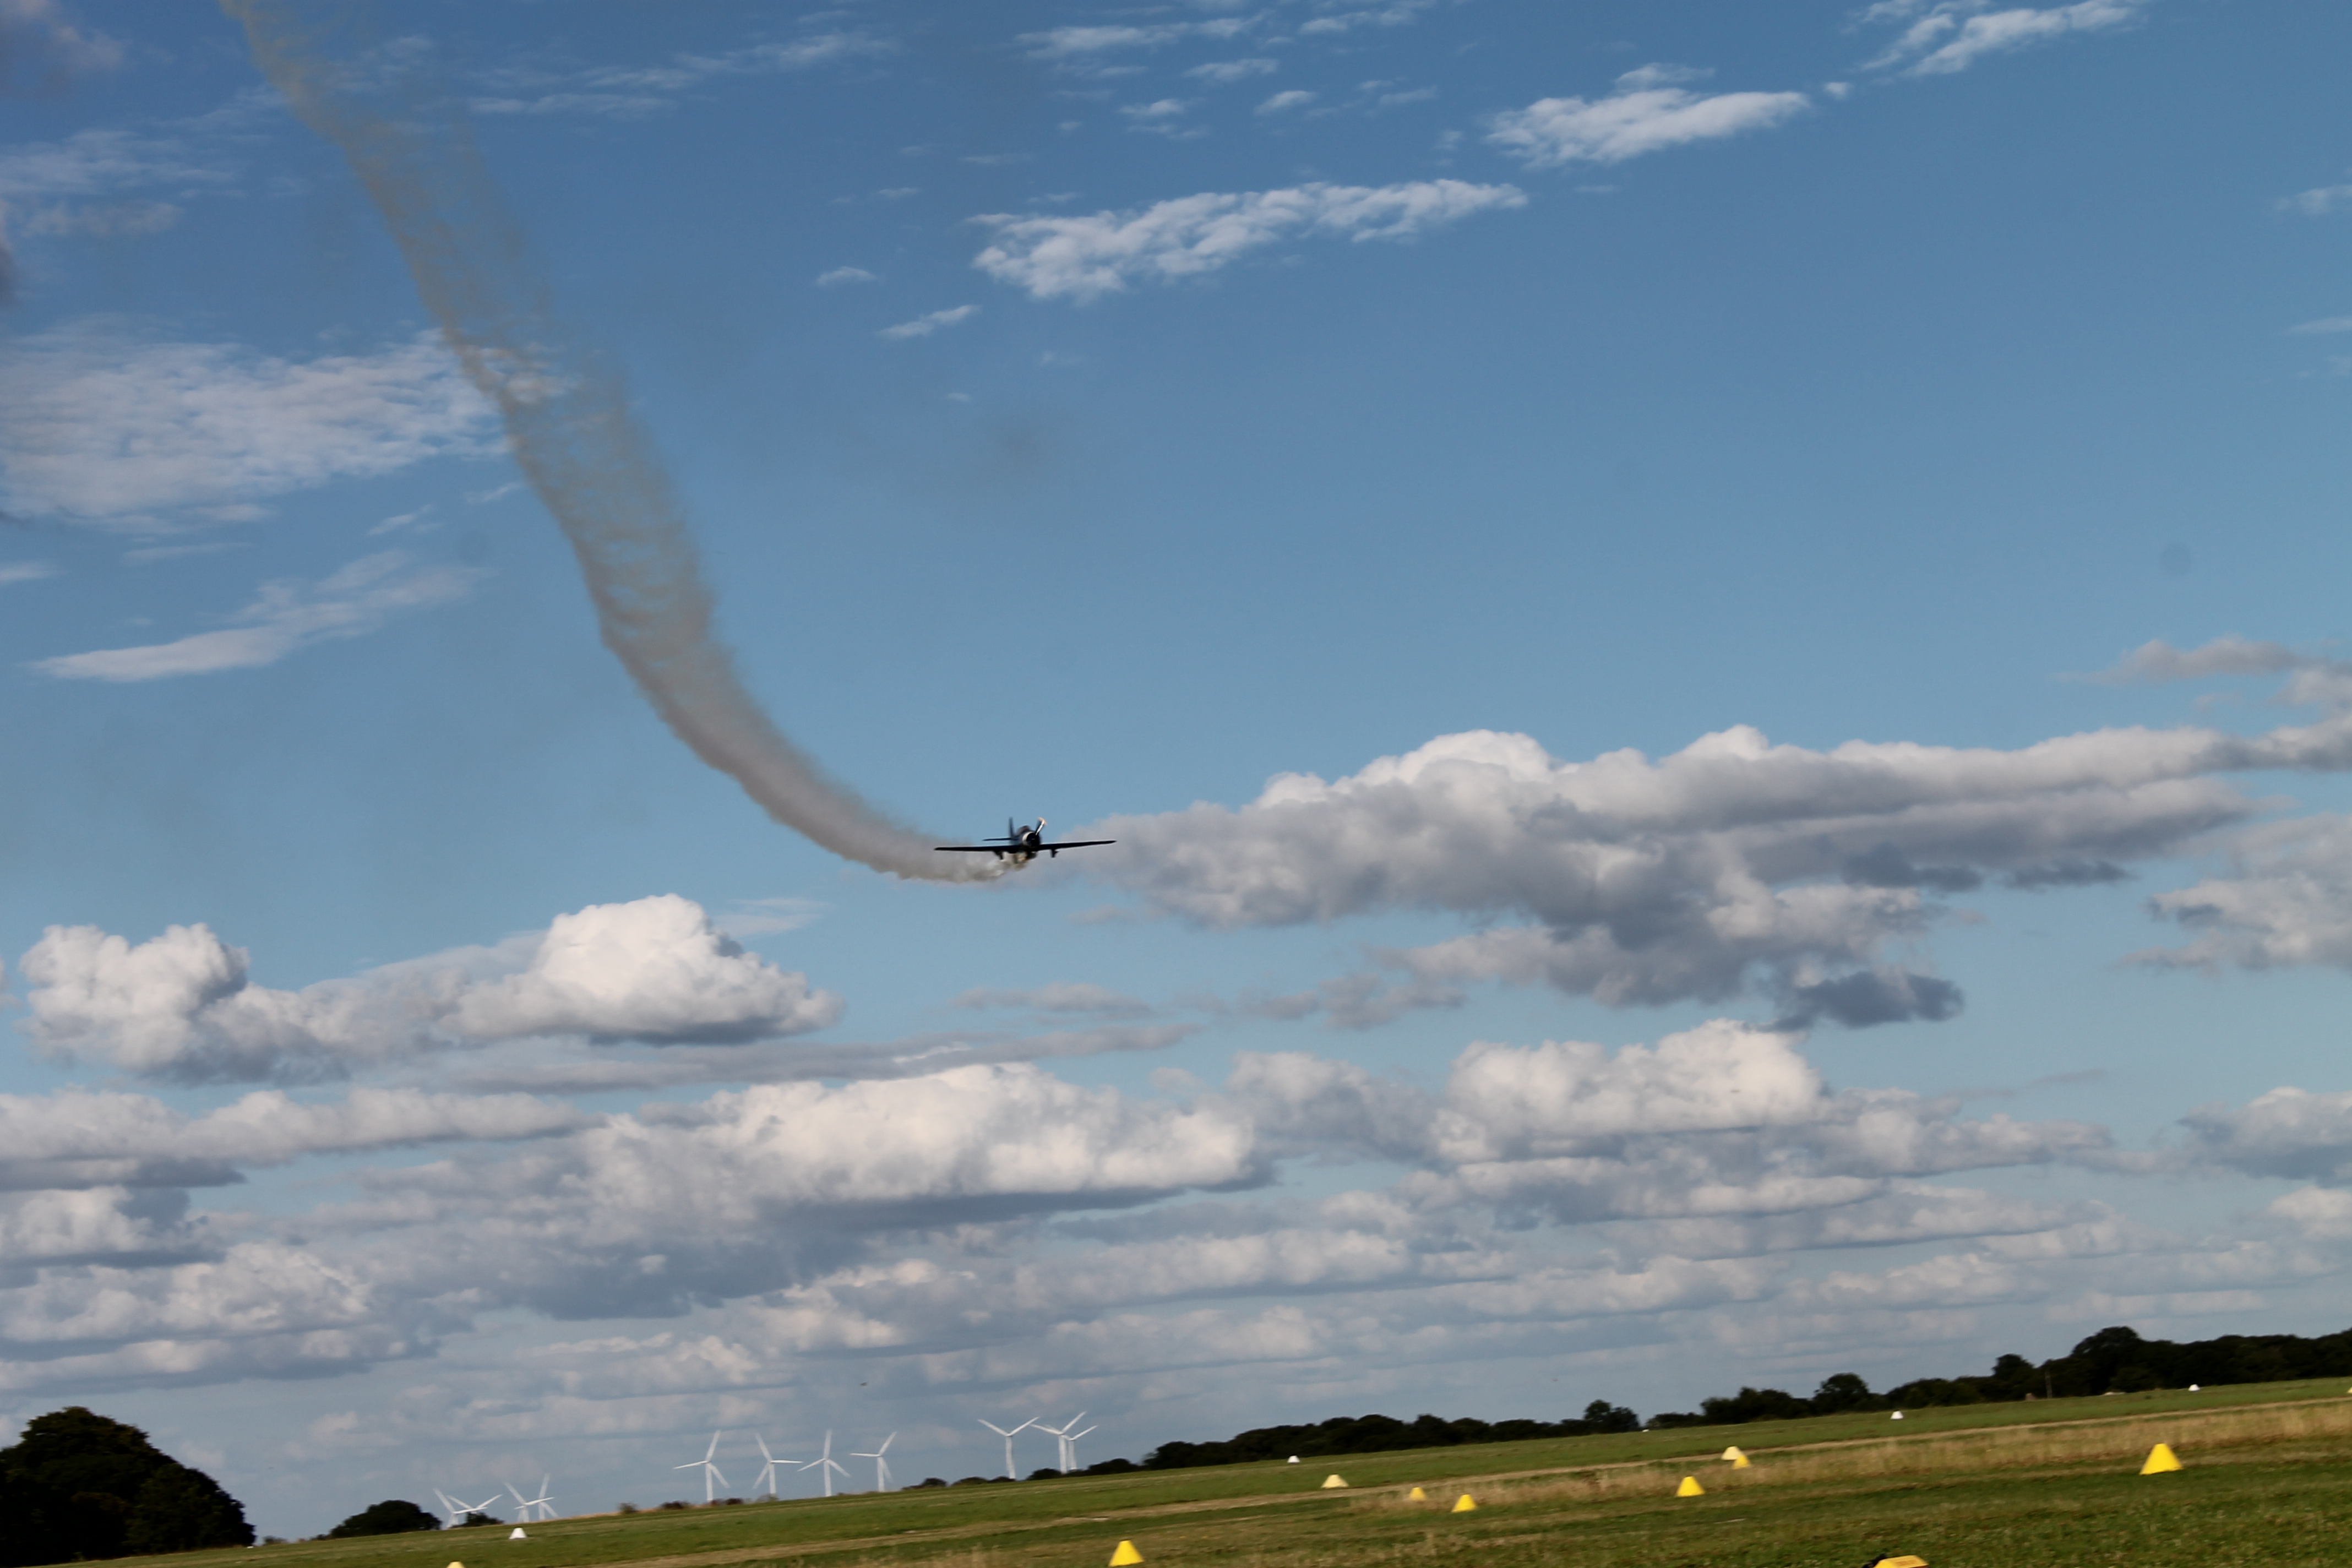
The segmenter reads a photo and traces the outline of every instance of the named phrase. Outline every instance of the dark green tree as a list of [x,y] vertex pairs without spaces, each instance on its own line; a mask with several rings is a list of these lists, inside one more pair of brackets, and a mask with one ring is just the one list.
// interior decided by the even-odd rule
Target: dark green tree
[[142,1430],[75,1406],[33,1418],[16,1445],[0,1450],[0,1514],[9,1524],[0,1534],[0,1568],[111,1557],[138,1552],[252,1544],[254,1536],[239,1505],[209,1478],[157,1450]]
[[348,1518],[325,1534],[331,1539],[401,1533],[440,1529],[437,1518],[411,1500],[388,1499]]

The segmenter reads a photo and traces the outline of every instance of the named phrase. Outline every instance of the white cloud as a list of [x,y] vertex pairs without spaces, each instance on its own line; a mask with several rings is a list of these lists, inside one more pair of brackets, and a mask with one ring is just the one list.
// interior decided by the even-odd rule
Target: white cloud
[[1299,33],[1305,37],[1342,34],[1362,26],[1397,26],[1412,24],[1436,0],[1392,0],[1392,4],[1327,12],[1300,25]]
[[156,342],[100,321],[23,340],[8,349],[0,380],[0,455],[9,511],[152,529],[154,515],[230,507],[345,478],[381,475],[439,456],[484,457],[497,451],[494,415],[434,334],[373,353],[292,361],[222,344]]
[[1254,112],[1262,115],[1280,113],[1295,109],[1303,108],[1316,100],[1318,95],[1315,92],[1302,89],[1290,89],[1273,94],[1257,105]]
[[118,68],[124,57],[121,44],[103,33],[86,31],[70,21],[58,0],[0,0],[0,81],[22,78],[37,87],[55,89],[80,77]]
[[2291,333],[2303,335],[2331,334],[2352,331],[2352,316],[2337,316],[2305,321],[2287,329]]
[[1966,69],[1983,57],[2046,42],[2066,35],[2112,30],[2137,20],[2146,0],[2081,0],[2075,4],[2043,8],[2027,7],[1987,10],[1987,0],[1906,0],[1901,4],[1874,5],[1864,15],[1864,21],[1908,21],[1904,34],[1864,68],[1886,68],[1900,65],[1908,75],[1950,74]]
[[1670,147],[1778,126],[1811,106],[1802,92],[1739,92],[1702,95],[1671,83],[1690,79],[1681,68],[1651,65],[1622,74],[1611,95],[1599,99],[1551,98],[1491,117],[1487,141],[1538,169],[1583,162],[1611,164]]
[[31,667],[57,678],[125,683],[267,666],[315,643],[367,635],[397,616],[446,604],[463,596],[487,574],[482,568],[416,564],[400,552],[388,552],[362,559],[314,584],[286,578],[264,584],[256,600],[231,617],[237,625],[160,644],[64,655],[36,661]]
[[133,201],[73,207],[55,205],[34,211],[23,225],[26,233],[47,237],[78,236],[95,237],[123,237],[156,234],[175,226],[184,210],[174,204],[146,201]]
[[1030,57],[1068,68],[1088,69],[1098,56],[1124,50],[1154,50],[1182,39],[1228,40],[1247,32],[1255,22],[1250,18],[1218,18],[1202,22],[1137,25],[1066,26],[1044,32],[1020,35],[1015,41],[1030,46]]
[[2228,847],[2233,875],[2204,879],[2191,887],[2156,894],[2149,901],[2153,910],[2200,934],[2180,948],[2154,950],[2135,955],[2140,963],[2163,967],[2272,969],[2314,965],[2352,970],[2352,820],[2335,815],[2256,826],[2239,835]]
[[819,276],[815,280],[817,287],[835,287],[847,284],[878,282],[878,275],[866,269],[851,266],[844,266],[830,270]]
[[182,138],[117,129],[88,129],[58,142],[21,143],[0,151],[0,196],[17,202],[44,197],[103,195],[121,190],[163,185],[184,189],[219,188],[229,183],[229,174],[202,160]]
[[62,569],[53,563],[35,561],[0,563],[0,585],[46,579],[60,574]]
[[976,305],[969,304],[933,311],[919,318],[881,330],[877,335],[890,341],[902,341],[929,335],[943,327],[957,324],[977,313],[980,308]]
[[972,1009],[1024,1009],[1041,1012],[1097,1014],[1107,1016],[1143,1016],[1152,1012],[1150,1006],[1137,998],[1092,984],[1062,982],[1028,989],[977,988],[965,991],[950,1000],[950,1006]]
[[2352,204],[2352,184],[2311,188],[2280,201],[2280,207],[2313,216],[2324,216],[2342,206]]
[[[1916,945],[1938,918],[1933,895],[1963,893],[1996,879],[2014,887],[2053,888],[2118,880],[2131,863],[2184,853],[2202,835],[2244,821],[2255,804],[2217,773],[2275,767],[2339,770],[2352,764],[2352,717],[2341,710],[2318,723],[2247,738],[2202,730],[2107,730],[2047,741],[2013,752],[1853,742],[1824,752],[1773,744],[1749,728],[1722,731],[1656,763],[1633,751],[1561,763],[1526,737],[1486,732],[1445,737],[1332,783],[1308,775],[1278,775],[1251,805],[1108,820],[1090,831],[1120,841],[1086,868],[1129,889],[1157,911],[1222,928],[1321,922],[1395,909],[1448,910],[1483,921],[1516,913],[1527,920],[1383,960],[1424,982],[1535,981],[1617,1005],[1726,999],[1759,984],[1796,1018],[1829,1017],[1852,1024],[1949,1016],[1959,1001],[1951,984],[1894,963],[1892,949]],[[2226,901],[2212,887],[2166,904]]]
[[1219,62],[1208,62],[1190,68],[1183,73],[1186,77],[1220,85],[1228,85],[1276,71],[1279,64],[1271,58],[1250,58]]
[[888,52],[894,46],[868,36],[835,30],[791,43],[769,43],[713,54],[678,54],[658,66],[605,67],[561,74],[516,66],[489,73],[485,79],[504,91],[476,97],[468,105],[475,113],[504,115],[590,114],[616,119],[637,119],[669,110],[680,94],[718,78],[787,73]]
[[1218,270],[1250,252],[1278,242],[1310,235],[1343,237],[1355,240],[1414,237],[1478,212],[1523,205],[1526,198],[1517,188],[1441,180],[1377,187],[1338,186],[1321,183],[1265,192],[1204,194],[1160,203],[1139,212],[1104,212],[1078,217],[991,216],[977,219],[994,227],[997,238],[975,258],[974,265],[997,279],[1024,289],[1033,298],[1088,300],[1125,289],[1133,281],[1173,281]]
[[64,1060],[97,1060],[146,1077],[189,1081],[316,1079],[463,1046],[540,1034],[663,1042],[725,1042],[777,1037],[826,1026],[840,1016],[841,1000],[737,947],[689,900],[666,895],[560,915],[545,932],[488,950],[462,950],[292,992],[254,985],[245,952],[227,946],[205,925],[177,926],[139,945],[94,927],[52,927],[21,961],[29,1016],[20,1026],[47,1055]]

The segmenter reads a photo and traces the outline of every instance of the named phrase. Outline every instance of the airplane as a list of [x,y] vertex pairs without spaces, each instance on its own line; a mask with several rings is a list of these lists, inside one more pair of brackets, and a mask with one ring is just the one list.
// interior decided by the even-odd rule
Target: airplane
[[1056,858],[1061,849],[1113,844],[1115,840],[1094,840],[1049,843],[1044,841],[1043,833],[1047,821],[1041,816],[1034,826],[1018,826],[1009,818],[1006,835],[1001,839],[992,839],[980,845],[934,847],[939,852],[988,852],[1002,859],[1009,858],[1015,866],[1029,864],[1040,851]]

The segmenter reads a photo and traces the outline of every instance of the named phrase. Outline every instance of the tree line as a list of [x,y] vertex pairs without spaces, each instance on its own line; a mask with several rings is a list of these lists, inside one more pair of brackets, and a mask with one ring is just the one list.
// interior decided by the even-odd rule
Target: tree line
[[1139,1464],[1120,1458],[1086,1468],[1092,1474],[1333,1456],[1612,1432],[1730,1425],[1866,1410],[1890,1410],[2210,1385],[2352,1376],[2352,1330],[2309,1339],[2294,1335],[2231,1335],[2185,1343],[2144,1338],[2129,1327],[2116,1326],[2086,1337],[2065,1354],[2035,1363],[2016,1353],[2000,1355],[1987,1374],[1919,1378],[1880,1393],[1853,1373],[1832,1373],[1807,1398],[1779,1388],[1743,1386],[1737,1394],[1705,1398],[1696,1412],[1661,1412],[1644,1422],[1631,1409],[1596,1399],[1580,1417],[1559,1421],[1446,1419],[1425,1414],[1409,1422],[1378,1414],[1252,1429],[1221,1441],[1164,1443]]

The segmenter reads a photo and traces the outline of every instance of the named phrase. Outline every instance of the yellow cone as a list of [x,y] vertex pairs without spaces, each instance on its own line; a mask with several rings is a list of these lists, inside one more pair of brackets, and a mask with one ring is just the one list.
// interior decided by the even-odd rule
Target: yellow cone
[[1882,1558],[1872,1568],[1928,1568],[1926,1560],[1916,1555],[1906,1554],[1900,1556]]
[[1408,1494],[1408,1500],[1416,1501],[1427,1501],[1426,1493],[1421,1486],[1414,1486]]
[[1451,1511],[1456,1513],[1475,1511],[1477,1506],[1471,1495],[1465,1492],[1460,1496]]
[[2158,1443],[2152,1449],[2140,1472],[2143,1476],[2180,1470],[2183,1467],[2168,1444]]
[[1732,1463],[1732,1468],[1736,1469],[1752,1468],[1752,1461],[1742,1452]]
[[1737,1445],[1726,1447],[1721,1457],[1726,1461],[1737,1461],[1745,1458],[1744,1452]]
[[1335,1473],[1328,1476],[1321,1485],[1322,1489],[1341,1489],[1347,1488],[1349,1484],[1341,1477]]
[[1694,1497],[1705,1495],[1704,1489],[1693,1476],[1685,1476],[1678,1488],[1675,1495],[1682,1498]]
[[1121,1540],[1109,1559],[1110,1568],[1125,1568],[1144,1563],[1143,1557],[1130,1540]]

